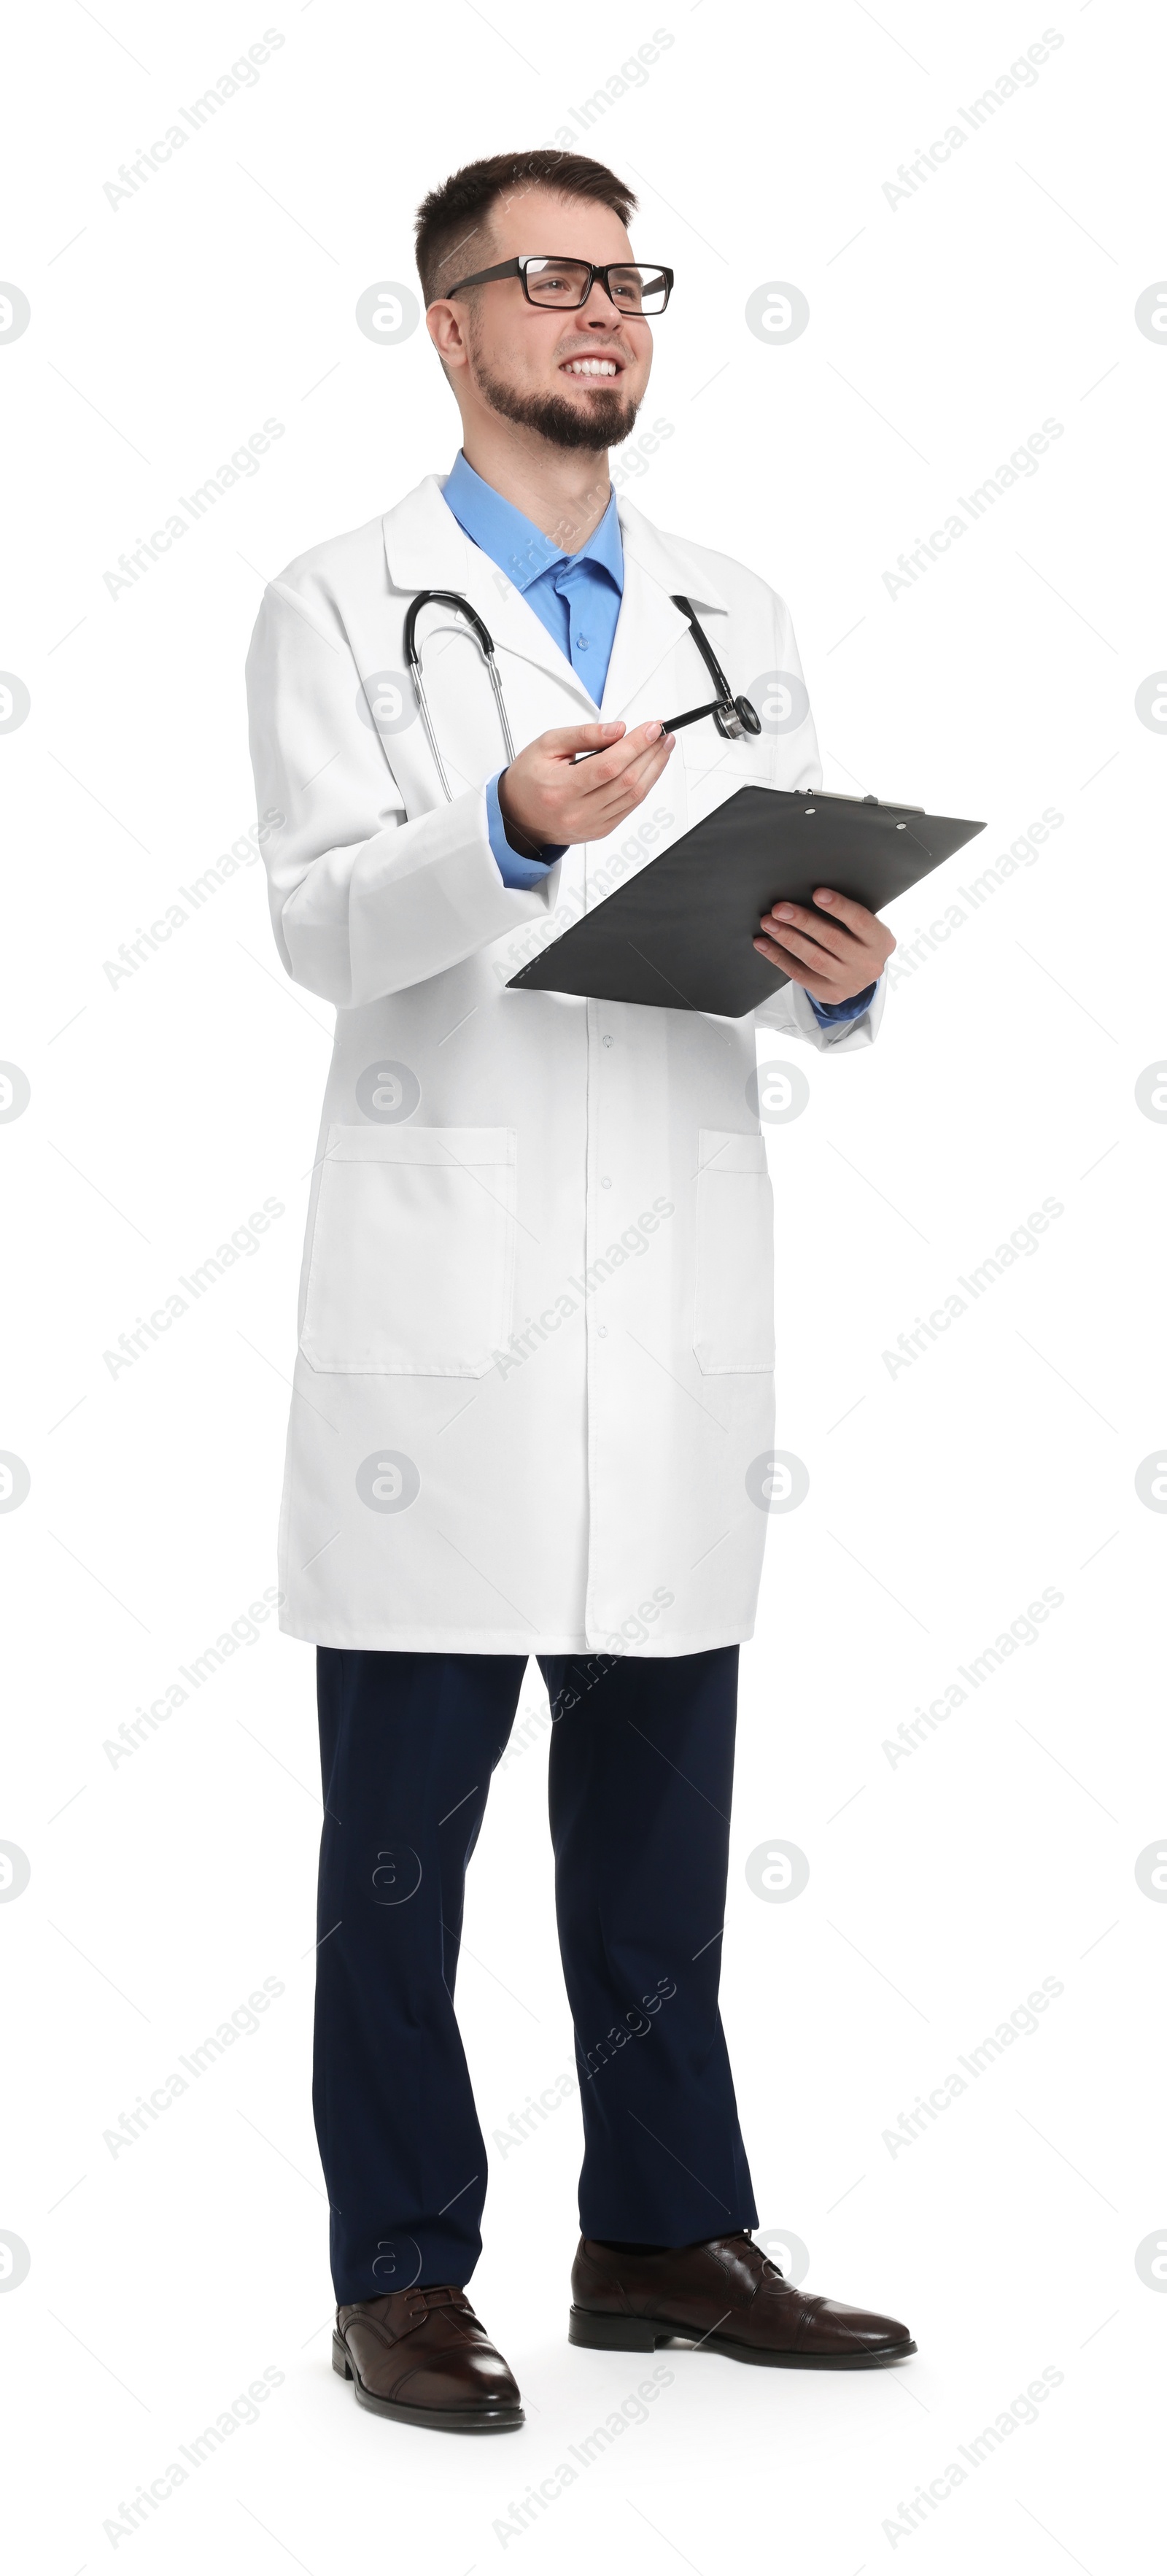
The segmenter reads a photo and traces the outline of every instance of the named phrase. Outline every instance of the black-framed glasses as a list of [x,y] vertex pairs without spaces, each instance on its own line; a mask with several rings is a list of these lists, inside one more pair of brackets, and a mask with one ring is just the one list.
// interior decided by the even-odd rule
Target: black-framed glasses
[[599,265],[580,259],[525,254],[464,278],[443,291],[442,301],[472,286],[518,276],[527,300],[538,306],[570,311],[585,305],[595,282],[599,280],[616,310],[636,318],[665,311],[674,281],[673,269],[657,264],[620,263]]

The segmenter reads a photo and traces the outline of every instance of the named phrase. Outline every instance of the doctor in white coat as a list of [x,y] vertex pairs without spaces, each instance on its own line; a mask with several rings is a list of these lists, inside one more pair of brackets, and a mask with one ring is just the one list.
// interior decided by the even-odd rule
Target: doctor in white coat
[[[487,2164],[452,2005],[464,1871],[532,1653],[552,1694],[551,1811],[562,1949],[586,2131],[571,2338],[650,2350],[655,2333],[695,2333],[759,2360],[856,2366],[915,2349],[897,2322],[795,2292],[750,2240],[756,2215],[717,2006],[738,1648],[753,1633],[773,1429],[774,1211],[756,1105],[756,1026],[825,1050],[863,1051],[878,1028],[891,935],[864,909],[823,888],[816,914],[789,907],[759,923],[754,947],[789,979],[743,1020],[507,988],[519,965],[743,784],[814,789],[822,776],[789,614],[764,581],[728,558],[662,533],[610,490],[606,453],[635,423],[671,272],[632,258],[629,190],[598,162],[542,151],[471,164],[425,200],[417,240],[429,332],[463,417],[461,454],[379,519],[304,553],[265,591],[247,664],[258,805],[283,817],[265,841],[274,934],[287,972],[338,1011],[308,1214],[280,1543],[283,1627],[317,1646],[325,1802],[314,2104],[331,2205],[337,2367],[374,2412],[443,2429],[503,2429],[523,2421],[515,2381],[468,2306]],[[800,724],[725,741],[708,721],[669,736],[660,717],[709,700],[708,676],[677,594],[696,612],[736,692],[780,674]],[[510,759],[473,619],[435,601],[418,618],[428,723],[408,668],[404,621],[419,591],[457,593],[489,630],[516,756]]]

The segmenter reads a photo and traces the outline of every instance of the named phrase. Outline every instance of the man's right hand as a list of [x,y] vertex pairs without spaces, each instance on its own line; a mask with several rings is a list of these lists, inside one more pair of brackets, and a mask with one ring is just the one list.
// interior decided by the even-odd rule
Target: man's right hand
[[[646,798],[665,767],[675,745],[675,735],[663,733],[657,720],[627,732],[622,720],[549,730],[527,746],[498,778],[499,805],[509,836],[527,841],[534,856],[546,845],[568,845],[605,838]],[[583,751],[596,754],[578,765],[575,756]]]

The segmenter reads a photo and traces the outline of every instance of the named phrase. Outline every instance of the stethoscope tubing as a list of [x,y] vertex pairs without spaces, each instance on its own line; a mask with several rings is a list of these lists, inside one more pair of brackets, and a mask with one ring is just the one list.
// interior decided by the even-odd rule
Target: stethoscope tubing
[[516,754],[497,668],[495,643],[484,620],[463,595],[443,590],[429,590],[417,594],[406,613],[404,632],[404,649],[423,725],[446,801],[454,801],[438,745],[423,680],[420,650],[416,641],[416,627],[420,609],[431,601],[445,604],[465,618],[474,633],[483,655],[494,695],[509,766],[515,760]]
[[[426,737],[446,800],[454,800],[440,752],[425,689],[416,631],[420,610],[429,603],[441,603],[464,617],[475,636],[484,659],[495,698],[508,764],[517,758],[497,668],[495,643],[481,615],[462,594],[444,590],[426,590],[415,595],[405,615],[404,650]],[[686,615],[694,640],[719,694],[714,701],[666,719],[661,733],[673,733],[710,716],[724,738],[733,739],[760,733],[762,724],[749,700],[731,695],[728,680],[687,597],[675,593],[673,603]],[[576,755],[576,764],[597,754],[591,751]]]

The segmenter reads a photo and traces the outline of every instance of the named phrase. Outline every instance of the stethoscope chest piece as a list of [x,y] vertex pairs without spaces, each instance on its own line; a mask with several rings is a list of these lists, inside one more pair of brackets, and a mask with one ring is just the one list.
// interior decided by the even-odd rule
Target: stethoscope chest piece
[[725,739],[740,739],[744,735],[757,736],[761,731],[761,720],[751,702],[743,696],[739,696],[731,701],[731,708],[715,708],[713,712],[715,727]]
[[761,731],[761,720],[751,702],[743,696],[732,697],[725,673],[686,595],[673,594],[673,604],[682,611],[689,623],[693,638],[719,694],[716,701],[667,720],[665,729],[672,732],[708,716],[713,718],[715,728],[724,739],[739,740],[744,735],[757,736]]
[[[497,667],[495,642],[481,615],[462,594],[437,589],[420,591],[411,601],[404,620],[404,652],[426,736],[445,798],[452,802],[452,792],[440,753],[424,684],[420,651],[415,637],[420,609],[432,602],[445,605],[465,620],[480,647],[495,698],[508,766],[516,756]],[[710,716],[723,739],[736,740],[761,733],[761,720],[748,698],[731,696],[728,680],[687,597],[672,594],[674,605],[682,610],[718,693],[716,700],[665,720],[663,731],[672,732]],[[581,760],[596,756],[590,752],[576,756]]]

